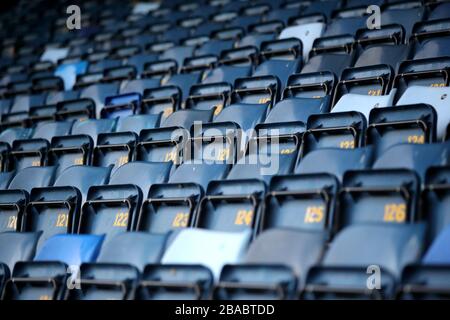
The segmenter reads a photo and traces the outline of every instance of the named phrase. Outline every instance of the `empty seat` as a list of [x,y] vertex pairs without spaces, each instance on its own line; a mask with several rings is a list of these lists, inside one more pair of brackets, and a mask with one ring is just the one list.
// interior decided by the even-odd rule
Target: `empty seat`
[[[391,299],[395,297],[396,289],[402,271],[405,266],[418,260],[423,250],[424,230],[424,225],[416,225],[391,225],[387,226],[373,225],[359,225],[351,226],[341,231],[335,238],[331,244],[320,265],[312,268],[308,274],[306,286],[302,298],[311,299],[335,299],[339,298],[380,299]],[[380,277],[379,290],[376,286],[367,288],[368,270],[372,273],[377,272]]]
[[101,168],[86,166],[71,166],[61,173],[61,174],[55,181],[52,187],[34,188],[30,195],[30,201],[24,214],[22,220],[22,231],[41,231],[42,235],[39,241],[38,248],[49,238],[55,234],[76,232],[78,226],[81,207],[86,199],[89,187],[96,185],[103,185],[109,181],[110,168]]
[[350,149],[332,148],[322,148],[312,151],[304,156],[295,168],[295,173],[301,174],[316,173],[327,173],[332,174],[342,181],[343,178],[346,171],[370,169],[374,158],[374,151],[372,147],[361,147],[359,148]]
[[104,167],[113,166],[113,173],[119,167],[124,164],[134,160],[136,147],[138,142],[139,133],[143,130],[156,128],[158,126],[160,119],[160,115],[135,115],[133,116],[122,117],[117,120],[116,132],[108,133],[100,133],[98,136],[97,145],[94,149],[93,154],[93,164],[97,166],[102,166]]
[[322,36],[325,29],[325,24],[322,22],[315,22],[311,23],[303,24],[288,27],[282,30],[279,36],[280,39],[284,39],[293,37],[301,40],[303,47],[303,59],[306,61],[313,46],[314,40]]
[[100,112],[105,105],[105,99],[109,96],[113,96],[117,94],[119,88],[117,83],[102,83],[98,84],[94,84],[89,86],[85,88],[81,91],[80,98],[88,98],[92,99],[95,103],[95,114],[97,118],[100,118]]
[[[175,237],[168,246],[161,260],[162,265],[183,265],[190,264],[203,265],[210,269],[215,279],[219,279],[220,273],[224,265],[228,263],[238,263],[245,253],[250,239],[250,234],[248,231],[236,232],[223,232],[193,229],[186,229],[178,232]],[[209,255],[204,255],[205,251],[209,252]]]
[[115,119],[100,119],[98,120],[90,119],[85,121],[79,121],[75,122],[72,128],[71,135],[65,136],[56,136],[52,138],[51,145],[49,152],[49,163],[53,165],[58,165],[58,171],[61,172],[68,167],[72,165],[87,165],[91,164],[91,160],[93,147],[97,144],[97,136],[101,133],[111,132],[115,125]]
[[17,263],[14,269],[12,276],[5,289],[3,297],[4,300],[55,300],[64,299],[66,294],[70,289],[71,284],[75,287],[77,281],[79,265],[84,262],[88,262],[95,261],[102,245],[104,236],[84,235],[56,235],[46,241],[44,245],[37,253],[34,261]]
[[449,267],[450,263],[449,256],[448,247],[450,239],[450,227],[447,225],[439,234],[425,253],[421,262],[407,266],[404,270],[402,275],[401,292],[400,298],[405,299],[423,300],[447,299],[449,294],[450,285],[448,281],[448,276],[450,271]]
[[425,12],[425,8],[421,4],[420,2],[414,1],[409,2],[391,3],[390,2],[386,3],[383,11],[382,11],[380,20],[382,25],[400,24],[404,27],[405,31],[405,39],[409,39],[411,34],[414,23],[422,20]]
[[367,125],[365,117],[362,113],[354,111],[347,112],[336,112],[312,115],[308,118],[307,129],[302,138],[302,158],[311,151],[322,148],[330,148],[351,149],[360,147],[364,145],[364,133]]
[[326,71],[334,73],[335,75],[339,77],[344,69],[349,67],[352,65],[354,57],[353,42],[355,41],[354,37],[346,35],[341,36],[336,36],[319,38],[315,40],[309,55],[309,59],[302,69],[302,73],[309,73],[313,72]]
[[443,143],[415,144],[401,144],[395,145],[386,150],[382,155],[378,157],[373,166],[374,169],[389,168],[405,168],[415,170],[423,180],[427,169],[433,166],[438,166],[447,165],[449,162],[449,144],[445,142]]
[[437,139],[440,140],[444,138],[447,125],[450,121],[450,114],[446,108],[447,100],[450,94],[450,87],[433,87],[417,86],[413,85],[408,87],[404,92],[396,104],[397,106],[410,104],[417,103],[423,103],[431,105],[435,110],[437,114],[437,120],[436,124],[437,128]]
[[134,232],[124,232],[118,234],[105,243],[102,248],[95,263],[83,263],[80,267],[80,290],[69,290],[67,297],[68,300],[102,300],[106,299],[111,300],[132,299],[140,275],[146,264],[154,264],[159,262],[163,254],[167,239],[167,235],[154,235],[146,233]]
[[77,233],[86,234],[106,234],[108,239],[120,232],[135,230],[136,222],[142,202],[143,194],[147,193],[151,185],[155,183],[162,183],[167,181],[171,166],[171,163],[152,163],[138,161],[125,164],[118,169],[111,177],[108,185],[96,186],[89,189],[86,201],[81,213],[80,220]]
[[235,265],[228,264],[224,266],[218,283],[214,292],[214,298],[223,300],[238,299],[294,299],[302,289],[309,268],[319,262],[325,242],[326,236],[321,232],[299,232],[295,230],[284,229],[271,229],[260,234],[250,246],[241,264]]
[[154,129],[142,130],[137,148],[137,159],[148,161],[168,161],[177,164],[183,159],[183,152],[188,139],[187,135],[192,125],[196,123],[208,123],[212,119],[214,110],[179,110],[173,113],[162,122],[160,128]]
[[393,145],[400,143],[406,143],[421,144],[435,141],[436,131],[436,124],[437,116],[435,110],[430,105],[420,104],[415,105],[410,105],[381,108],[376,108],[371,111],[369,119],[369,124],[366,132],[367,140],[367,144],[373,144],[376,148],[376,153],[380,154]]
[[420,59],[438,57],[450,55],[450,38],[448,35],[448,30],[450,23],[450,19],[441,19],[415,23],[413,30],[413,59]]
[[338,226],[344,228],[350,225],[371,223],[400,224],[410,223],[418,220],[418,205],[420,185],[420,180],[416,173],[410,170],[400,169],[395,170],[375,170],[353,171],[347,172],[344,176],[342,189],[340,195],[339,219]]
[[398,64],[408,58],[410,48],[407,44],[403,44],[405,36],[405,32],[401,25],[393,25],[389,26],[385,26],[380,29],[370,30],[364,30],[357,33],[357,41],[359,52],[360,50],[359,56],[354,65],[354,67],[360,67],[381,64],[387,64],[397,71]]
[[3,232],[0,232],[0,290],[2,291],[5,284],[10,277],[16,263],[20,261],[28,261],[34,258],[36,250],[36,245],[40,236],[40,232],[33,233]]
[[0,207],[1,211],[0,216],[0,231],[20,231],[22,228],[22,216],[27,204],[29,200],[29,195],[34,187],[45,187],[53,185],[55,175],[56,167],[29,167],[23,169],[16,173],[16,174],[10,183],[7,190],[0,190]]
[[70,134],[72,126],[72,122],[62,122],[56,121],[54,122],[48,122],[38,125],[30,139],[24,140],[16,139],[13,144],[10,154],[13,167],[17,170],[31,166],[42,166],[46,164],[47,156],[46,154],[50,146],[51,139],[55,136],[62,136]]
[[227,106],[229,102],[229,97],[231,93],[232,89],[231,85],[223,82],[218,83],[192,85],[188,98],[185,103],[185,109],[210,110],[214,109],[214,116],[217,116],[221,112],[223,108]]
[[171,230],[191,226],[195,220],[195,215],[199,201],[203,196],[209,182],[213,180],[220,180],[225,178],[229,168],[225,163],[207,164],[197,164],[193,162],[183,162],[173,173],[169,179],[167,184],[156,184],[151,187],[146,199],[143,204],[137,222],[137,230],[155,233],[166,233]]

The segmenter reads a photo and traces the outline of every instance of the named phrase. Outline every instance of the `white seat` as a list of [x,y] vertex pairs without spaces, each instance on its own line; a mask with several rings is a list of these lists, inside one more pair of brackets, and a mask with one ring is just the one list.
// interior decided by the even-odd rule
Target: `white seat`
[[388,95],[373,96],[358,94],[354,94],[350,93],[342,96],[333,108],[331,112],[340,112],[357,111],[363,113],[368,121],[370,112],[374,108],[379,108],[391,106],[393,105],[393,100],[395,95],[396,89],[392,89]]
[[167,249],[161,261],[164,264],[200,264],[209,268],[217,281],[219,279],[222,268],[225,264],[235,264],[240,262],[245,253],[252,233],[248,230],[241,232],[224,232],[196,229],[186,229],[180,231]]
[[288,27],[282,30],[279,37],[281,39],[292,38],[296,38],[301,40],[302,44],[304,61],[308,60],[309,53],[313,47],[313,43],[315,39],[321,37],[325,29],[325,23],[315,22],[317,23],[310,23],[302,25]]
[[403,105],[423,103],[433,106],[437,113],[437,138],[442,139],[445,135],[447,126],[450,121],[450,87],[435,87],[415,86],[411,86],[406,89],[399,100],[396,105]]
[[69,52],[69,48],[47,48],[42,55],[40,60],[43,61],[50,61],[54,63],[55,65],[58,61],[58,60],[66,58]]

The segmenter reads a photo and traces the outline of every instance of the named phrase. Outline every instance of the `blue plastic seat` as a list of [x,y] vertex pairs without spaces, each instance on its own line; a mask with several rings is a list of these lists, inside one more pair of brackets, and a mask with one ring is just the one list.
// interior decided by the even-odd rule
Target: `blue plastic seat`
[[204,194],[209,182],[213,180],[219,180],[224,179],[230,167],[224,163],[208,164],[199,164],[191,162],[185,162],[178,167],[173,173],[166,184],[156,184],[151,186],[147,197],[143,204],[137,223],[137,230],[155,233],[165,233],[171,230],[188,227],[192,225],[196,218],[197,205]]
[[337,36],[319,38],[314,41],[313,46],[310,52],[308,61],[304,65],[302,69],[302,73],[307,73],[324,71],[328,71],[333,73],[339,77],[345,68],[350,67],[353,62],[355,52],[353,48],[354,37],[347,35]]
[[182,109],[171,114],[163,121],[158,129],[153,129],[143,130],[140,135],[140,141],[138,144],[136,158],[139,160],[164,162],[168,161],[177,164],[183,159],[184,155],[185,144],[187,143],[189,130],[196,123],[207,123],[211,121],[213,116],[214,110],[196,110]]
[[36,246],[40,236],[40,232],[32,233],[4,232],[0,232],[0,240],[0,287],[2,290],[6,281],[10,276],[15,264],[20,261],[28,261],[34,258],[36,250]]
[[214,292],[214,298],[225,300],[236,299],[236,300],[294,299],[302,289],[304,280],[310,267],[318,263],[324,248],[326,236],[321,232],[299,232],[295,230],[283,229],[271,229],[260,234],[250,246],[241,264],[235,265],[226,264],[221,273],[220,280]]
[[106,97],[115,95],[118,93],[119,87],[117,83],[102,83],[98,84],[94,84],[89,86],[85,88],[81,91],[80,98],[88,98],[92,99],[95,103],[95,114],[97,118],[100,118],[100,112],[105,105],[105,101]]
[[171,167],[171,163],[155,163],[136,161],[125,164],[116,170],[116,171],[111,177],[108,185],[96,186],[89,189],[86,202],[82,209],[79,225],[77,233],[86,234],[105,234],[108,240],[114,235],[124,231],[130,231],[135,230],[138,215],[141,207],[143,195],[147,193],[151,185],[157,183],[163,183],[167,181]]
[[[320,265],[311,269],[307,278],[307,283],[303,295],[304,299],[336,299],[340,298],[367,299],[391,299],[395,297],[396,289],[402,271],[405,266],[418,260],[422,252],[425,230],[425,226],[420,224],[413,225],[391,225],[387,226],[373,225],[359,225],[351,226],[341,231],[333,240]],[[368,266],[373,275],[376,269],[380,277],[380,289],[375,288],[367,288]]]
[[56,121],[54,122],[45,122],[37,126],[31,138],[25,140],[17,139],[13,142],[12,149],[10,153],[12,163],[10,164],[17,170],[31,166],[41,166],[46,164],[47,156],[47,152],[50,146],[50,141],[55,136],[62,136],[70,134],[72,126],[72,122],[64,122]]
[[[188,264],[203,265],[210,269],[216,280],[218,280],[223,266],[228,263],[236,263],[240,261],[245,253],[250,239],[250,234],[248,231],[234,232],[222,232],[205,230],[191,229],[185,229],[179,231],[170,242],[161,260],[162,265],[190,265]],[[207,255],[203,254],[207,251],[211,254]]]
[[158,126],[160,119],[160,115],[136,115],[132,116],[122,117],[117,120],[116,132],[108,133],[100,133],[98,136],[97,145],[93,151],[93,164],[97,166],[102,166],[104,167],[113,166],[113,173],[119,167],[124,164],[134,160],[136,147],[138,142],[140,131],[148,129],[153,129]]
[[299,174],[318,173],[327,173],[332,174],[342,181],[343,178],[346,171],[370,169],[374,159],[374,152],[373,147],[361,147],[359,148],[350,149],[330,148],[323,148],[312,151],[304,156],[295,168],[295,173]]
[[8,189],[0,191],[0,231],[20,231],[22,228],[22,216],[29,200],[29,196],[33,188],[38,187],[47,187],[53,185],[56,168],[54,167],[29,167],[23,169],[16,173],[16,174],[9,184]]
[[37,254],[33,261],[17,263],[14,269],[11,280],[8,282],[3,295],[3,300],[56,300],[65,299],[67,294],[70,290],[68,283],[76,285],[79,268],[80,263],[95,261],[102,245],[104,236],[82,235],[56,235],[46,241],[44,246]]
[[405,168],[417,171],[423,182],[427,168],[434,166],[439,166],[448,165],[449,161],[449,143],[442,143],[416,144],[401,144],[395,145],[386,150],[382,155],[378,157],[373,166],[374,169],[396,168]]
[[344,176],[343,185],[340,195],[339,221],[338,225],[342,228],[350,225],[359,224],[375,223],[380,224],[405,224],[417,221],[419,217],[418,207],[420,195],[420,179],[414,171],[402,169],[390,170],[374,170],[354,171],[347,172]]
[[40,248],[47,239],[56,234],[77,232],[81,207],[86,199],[88,191],[91,186],[105,184],[109,181],[110,168],[102,168],[87,166],[71,166],[61,173],[61,174],[55,181],[52,187],[34,188],[30,195],[30,202],[22,218],[22,230],[27,232],[36,231],[41,231],[42,235],[39,241],[38,248]]
[[140,275],[146,264],[153,264],[159,262],[163,254],[167,239],[167,235],[155,235],[146,233],[134,232],[124,232],[118,234],[105,243],[102,248],[95,263],[83,263],[80,267],[80,271],[81,277],[80,282],[81,290],[69,290],[67,297],[68,300],[111,300],[132,299]]
[[376,148],[376,153],[379,155],[391,146],[400,143],[404,143],[421,144],[435,141],[436,133],[437,114],[431,105],[419,104],[414,105],[410,105],[381,108],[376,108],[371,111],[369,118],[369,124],[366,133],[368,144],[373,144]]

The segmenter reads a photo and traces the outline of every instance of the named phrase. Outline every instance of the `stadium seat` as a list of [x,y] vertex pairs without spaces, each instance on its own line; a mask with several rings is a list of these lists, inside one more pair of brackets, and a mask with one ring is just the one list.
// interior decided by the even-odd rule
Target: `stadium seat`
[[63,136],[55,136],[52,138],[49,153],[49,164],[54,165],[58,165],[58,172],[61,172],[68,167],[72,165],[90,165],[91,161],[93,148],[97,143],[97,138],[99,134],[113,131],[115,124],[115,119],[91,119],[83,121],[77,120],[72,127],[71,135]]
[[366,144],[373,144],[376,148],[376,153],[379,155],[391,146],[400,143],[407,143],[420,144],[432,142],[436,141],[436,124],[437,116],[434,108],[429,105],[423,104],[417,104],[415,105],[409,105],[392,107],[378,108],[373,109],[370,113],[369,120],[369,124],[366,133]]
[[98,136],[97,145],[94,149],[93,154],[93,165],[98,166],[107,167],[113,165],[113,173],[119,167],[124,164],[134,160],[136,147],[138,142],[139,133],[143,130],[156,128],[158,126],[160,119],[160,115],[135,115],[133,116],[122,117],[117,120],[116,132],[108,133],[100,133]]
[[46,154],[50,146],[50,140],[55,136],[64,136],[70,134],[72,123],[67,121],[63,122],[55,121],[57,122],[48,122],[38,125],[30,139],[23,140],[17,139],[13,142],[12,149],[10,153],[11,166],[17,170],[32,166],[42,166],[46,164],[47,156]]
[[395,170],[374,170],[352,171],[348,172],[344,175],[342,187],[339,200],[340,205],[339,210],[339,228],[345,228],[350,225],[374,223],[397,224],[404,224],[417,221],[419,217],[418,210],[420,184],[420,180],[416,173],[412,171],[403,169]]
[[298,174],[326,173],[334,175],[341,181],[342,181],[346,171],[355,170],[363,170],[371,168],[374,158],[375,153],[373,147],[369,146],[365,147],[355,148],[350,149],[340,148],[320,148],[305,155],[297,165],[294,172]]
[[0,235],[0,288],[2,292],[5,284],[10,277],[16,263],[20,261],[28,261],[34,258],[36,250],[36,245],[40,236],[39,232],[35,233],[1,232]]
[[142,202],[143,194],[147,193],[151,185],[155,183],[162,183],[167,181],[171,167],[171,163],[152,163],[139,161],[135,161],[123,165],[117,169],[110,179],[108,185],[96,186],[89,189],[86,201],[82,208],[79,225],[76,233],[85,234],[106,234],[107,241],[116,234],[125,231],[134,231]]
[[1,211],[0,216],[0,231],[21,231],[22,227],[22,216],[27,204],[29,200],[29,196],[33,188],[38,187],[45,187],[53,185],[56,168],[54,167],[28,167],[17,172],[9,184],[8,189],[4,190],[0,190],[0,207]]
[[438,235],[426,252],[420,262],[407,266],[404,270],[402,276],[401,290],[400,299],[426,300],[447,299],[449,293],[450,285],[448,281],[448,277],[450,270],[450,264],[448,248],[450,233],[450,229],[448,224]]
[[301,290],[309,268],[319,262],[325,243],[326,236],[321,232],[299,232],[295,230],[283,229],[271,229],[260,234],[250,246],[241,264],[235,265],[225,264],[221,273],[220,280],[215,289],[214,294],[214,299],[231,300],[238,300],[291,299],[296,298]]
[[[186,135],[195,123],[206,123],[210,122],[213,116],[214,110],[189,110],[183,109],[170,114],[162,123],[160,127],[161,128],[142,130],[140,134],[140,141],[137,146],[136,156],[137,160],[164,162],[172,162],[178,165],[183,159],[186,146],[188,139]],[[186,156],[189,157],[189,152]]]
[[325,29],[325,24],[322,22],[316,22],[312,23],[305,24],[292,26],[286,28],[282,30],[279,36],[280,39],[293,38],[291,37],[301,40],[303,47],[303,59],[306,61],[313,46],[314,40],[322,36]]
[[103,236],[83,235],[56,235],[46,241],[44,245],[37,253],[33,261],[17,263],[12,274],[12,278],[7,284],[3,293],[2,300],[55,300],[64,299],[66,294],[70,289],[73,284],[73,289],[76,288],[79,265],[84,262],[94,261],[97,257],[103,242]]
[[410,104],[415,103],[425,103],[431,105],[435,110],[437,114],[437,139],[440,140],[444,139],[446,127],[450,121],[450,115],[445,107],[446,105],[447,99],[450,93],[449,87],[436,87],[414,86],[414,85],[408,87],[397,102],[396,104],[397,106]]
[[202,110],[212,110],[214,107],[214,116],[217,116],[221,112],[223,108],[227,106],[230,94],[231,94],[232,88],[230,84],[223,82],[217,82],[219,83],[201,84],[193,85],[190,90],[189,97],[186,99],[185,106],[186,109]]
[[[250,240],[250,231],[232,232],[224,232],[193,229],[185,229],[178,232],[171,241],[166,250],[161,260],[162,265],[203,265],[211,270],[215,280],[218,280],[223,266],[228,263],[238,263],[245,253]],[[205,250],[211,255],[204,255]],[[190,251],[185,249],[190,247]]]
[[336,112],[312,115],[308,118],[307,129],[302,138],[302,158],[310,151],[322,148],[332,148],[351,149],[363,146],[364,142],[364,135],[367,124],[364,116],[362,113],[354,111],[347,112]]
[[414,25],[412,34],[413,46],[413,58],[416,59],[431,58],[445,56],[450,56],[449,46],[450,40],[448,36],[448,28],[450,24],[450,18],[444,19],[418,22]]
[[405,32],[401,25],[392,25],[388,26],[384,26],[380,29],[368,30],[370,29],[362,30],[357,33],[357,44],[360,53],[353,67],[361,67],[382,64],[389,65],[395,70],[397,70],[398,64],[402,61],[408,59],[409,49],[410,49],[408,45],[404,44]]
[[443,143],[415,144],[401,144],[395,145],[386,150],[382,155],[377,158],[373,165],[373,169],[398,168],[405,168],[415,170],[424,182],[425,173],[427,169],[433,166],[439,166],[448,165],[449,161],[449,144],[445,142]]
[[81,91],[80,98],[88,98],[92,99],[95,103],[95,116],[100,119],[100,113],[102,109],[105,105],[105,99],[109,96],[113,96],[117,94],[119,88],[117,83],[100,83],[98,84],[94,84],[89,86],[85,88]]
[[183,162],[173,173],[166,184],[155,184],[151,186],[147,197],[144,201],[137,222],[136,230],[163,234],[168,232],[168,231],[191,226],[194,221],[198,203],[203,196],[209,182],[213,180],[220,180],[225,178],[230,166],[224,163],[209,164],[198,164],[194,162]]
[[86,199],[89,188],[95,185],[103,185],[109,181],[110,168],[102,168],[87,166],[71,166],[61,173],[55,181],[52,187],[33,188],[30,195],[30,201],[23,215],[22,222],[22,231],[31,232],[41,231],[42,235],[39,241],[38,248],[49,238],[55,234],[76,232],[79,221],[81,207]]
[[[80,267],[80,271],[81,277],[79,282],[81,290],[69,290],[67,296],[67,300],[100,300],[109,299],[120,300],[133,298],[135,288],[140,274],[146,265],[160,262],[163,253],[167,239],[167,235],[156,235],[138,232],[124,232],[116,235],[104,244],[95,262],[88,263],[83,263]],[[134,250],[129,250],[131,246]]]
[[341,36],[325,37],[316,39],[310,52],[308,61],[307,62],[302,69],[301,73],[306,73],[328,71],[333,73],[339,77],[344,69],[350,67],[354,58],[353,44],[355,40],[352,36],[345,35]]
[[[395,297],[396,287],[400,279],[401,273],[405,266],[418,260],[422,252],[425,229],[421,224],[413,225],[391,225],[387,226],[375,225],[355,225],[342,230],[334,239],[319,266],[311,268],[308,274],[305,289],[302,296],[305,299],[391,299]],[[376,272],[380,277],[379,290],[372,282],[373,287],[367,287],[368,269],[372,275]],[[380,251],[376,248],[385,248]]]
[[382,12],[381,13],[381,18],[380,18],[382,26],[385,25],[398,24],[402,25],[405,30],[405,38],[407,41],[410,37],[414,23],[417,21],[421,21],[424,16],[425,8],[419,2],[413,1],[404,1],[397,3],[389,3],[391,2],[386,3]]

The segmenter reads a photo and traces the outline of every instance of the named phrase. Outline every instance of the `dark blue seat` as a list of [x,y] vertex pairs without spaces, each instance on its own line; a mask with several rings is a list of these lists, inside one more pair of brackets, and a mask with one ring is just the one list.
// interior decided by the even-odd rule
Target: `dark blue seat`
[[389,26],[384,26],[380,29],[368,30],[364,30],[357,33],[357,40],[359,55],[353,67],[360,67],[381,64],[385,64],[390,66],[396,71],[399,63],[408,58],[410,49],[408,45],[404,43],[405,35],[405,31],[401,25],[393,25]]
[[188,227],[195,221],[195,215],[198,203],[202,197],[210,181],[224,179],[229,169],[228,165],[224,163],[206,164],[198,164],[191,162],[185,162],[178,167],[173,173],[169,179],[167,184],[156,184],[151,187],[147,197],[143,204],[137,223],[137,230],[155,233],[165,233],[173,229]]
[[116,170],[116,171],[111,177],[108,185],[96,186],[89,189],[86,201],[82,209],[77,233],[84,234],[106,234],[108,240],[114,235],[124,231],[130,231],[135,230],[137,220],[142,202],[143,195],[147,193],[152,184],[166,182],[170,173],[171,163],[154,163],[138,161],[125,164]]
[[449,143],[442,143],[416,144],[401,144],[395,145],[386,150],[382,155],[378,157],[373,166],[374,169],[397,168],[405,168],[417,171],[423,182],[427,168],[434,166],[439,166],[448,165],[449,161]]
[[24,261],[28,261],[33,259],[35,255],[37,242],[40,236],[40,232],[33,233],[3,232],[0,232],[0,290],[2,291],[5,284],[10,277],[13,269],[17,262]]
[[248,138],[244,133],[253,128],[264,119],[267,109],[267,103],[261,104],[256,104],[236,103],[227,107],[215,118],[213,123],[203,124],[201,132],[197,132],[193,137],[194,158],[212,161],[235,163],[242,152],[245,148]]
[[22,220],[22,231],[41,231],[42,235],[39,241],[38,248],[40,248],[47,239],[56,234],[76,232],[78,227],[80,213],[82,205],[86,199],[89,188],[95,185],[102,185],[108,182],[111,169],[98,167],[84,166],[71,166],[62,172],[55,181],[52,187],[33,188],[30,195],[30,201],[24,214]]
[[194,123],[207,123],[211,121],[213,116],[214,110],[193,110],[183,109],[173,113],[164,120],[159,129],[153,129],[143,130],[140,135],[140,141],[138,144],[136,157],[138,160],[172,162],[178,165],[183,158],[185,144],[187,143],[189,130]]
[[310,267],[319,262],[325,243],[326,235],[321,232],[299,232],[295,230],[283,229],[271,229],[260,234],[251,244],[241,264],[235,265],[225,265],[221,273],[220,280],[214,291],[214,298],[224,300],[240,300],[291,299],[295,298],[302,289],[304,280]]
[[38,187],[47,187],[53,185],[56,168],[54,167],[29,167],[23,169],[16,173],[16,174],[9,184],[8,189],[0,191],[0,207],[1,211],[0,216],[0,231],[20,231],[22,227],[22,215],[29,201],[29,196],[33,188]]
[[55,136],[62,136],[69,135],[71,131],[72,125],[72,121],[55,121],[53,122],[46,122],[38,125],[30,139],[23,140],[21,139],[17,139],[13,142],[12,149],[10,153],[12,165],[16,170],[31,166],[41,166],[46,164],[47,160],[47,152],[50,146],[50,141]]
[[108,133],[101,133],[98,135],[97,144],[93,151],[93,164],[96,166],[102,166],[104,167],[113,166],[113,173],[118,167],[135,159],[135,152],[141,130],[157,128],[160,120],[160,115],[151,115],[137,115],[118,118],[116,132]]
[[93,84],[83,89],[80,94],[80,98],[88,98],[92,99],[95,103],[95,113],[94,113],[97,118],[100,118],[100,112],[105,105],[105,99],[109,96],[113,96],[117,94],[119,90],[119,85],[116,83],[100,83],[98,84]]
[[7,284],[4,291],[3,300],[56,300],[65,299],[65,295],[71,288],[69,284],[74,286],[75,290],[78,281],[79,265],[84,262],[88,262],[95,261],[98,255],[103,242],[104,236],[86,235],[56,235],[46,241],[42,249],[38,251],[33,261],[16,263],[11,279]]
[[228,105],[229,99],[232,89],[231,85],[227,83],[223,82],[218,83],[192,85],[188,98],[185,103],[185,109],[204,110],[209,110],[214,109],[214,116],[216,116]]
[[381,108],[376,108],[371,111],[369,118],[369,124],[366,133],[367,144],[373,144],[376,148],[377,155],[379,155],[391,146],[400,143],[420,144],[434,142],[436,138],[436,129],[437,115],[433,107],[423,104],[409,105]]
[[414,25],[413,32],[413,59],[419,59],[439,57],[450,55],[450,38],[448,34],[448,29],[450,25],[450,20],[449,18],[443,19],[419,22]]
[[112,132],[116,123],[115,119],[90,119],[88,120],[75,122],[72,128],[71,135],[65,136],[56,136],[52,138],[49,153],[49,163],[52,165],[58,165],[58,171],[61,172],[68,167],[72,165],[91,165],[92,152],[94,147],[97,143],[97,138],[100,133],[105,133]]
[[322,148],[332,148],[351,149],[363,146],[364,142],[364,132],[367,126],[365,116],[359,112],[352,111],[350,112],[340,112],[324,114],[312,115],[308,118],[307,126],[307,130],[303,136],[302,149],[302,156],[304,156],[311,151]]
[[[410,225],[390,225],[386,226],[376,225],[356,225],[348,227],[340,232],[333,240],[320,265],[321,266],[311,268],[308,274],[303,299],[350,299],[391,299],[395,297],[396,289],[402,271],[405,266],[418,260],[422,252],[425,230],[425,226],[420,224],[412,224]],[[373,276],[375,271],[380,277],[380,289],[372,288],[368,289],[367,285],[368,275],[368,269]]]
[[350,149],[332,148],[322,148],[312,151],[304,156],[295,168],[295,173],[299,174],[318,173],[327,173],[335,175],[341,182],[346,171],[353,170],[362,170],[371,168],[374,158],[374,152],[373,147],[361,147],[359,148]]
[[145,265],[159,262],[165,248],[167,237],[166,235],[159,235],[137,232],[124,232],[116,235],[104,244],[95,263],[83,263],[80,267],[80,271],[81,277],[80,282],[81,290],[69,290],[67,297],[68,300],[113,300],[133,299],[134,292],[140,274],[144,269]]
[[356,224],[365,224],[369,223],[386,224],[405,224],[417,221],[419,218],[418,207],[420,195],[420,179],[414,171],[402,169],[394,170],[373,170],[349,171],[344,175],[343,184],[340,194],[339,220],[338,224],[340,228]]
[[328,71],[333,73],[339,77],[344,69],[349,67],[352,65],[354,57],[353,42],[355,41],[354,37],[347,35],[337,36],[319,38],[314,41],[312,49],[310,52],[308,60],[303,67],[301,73],[307,73],[324,71]]

